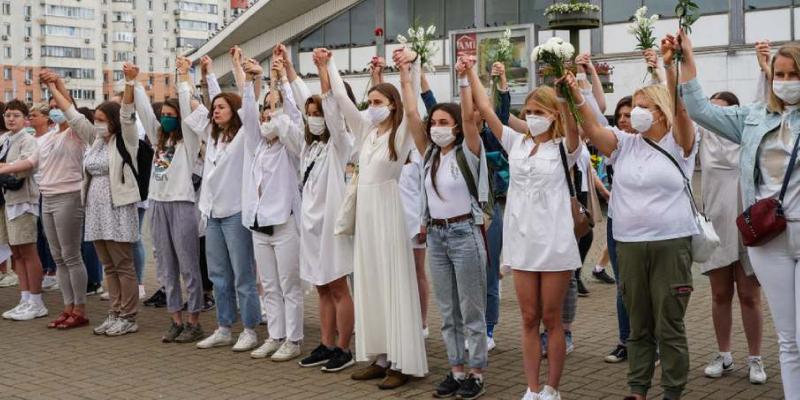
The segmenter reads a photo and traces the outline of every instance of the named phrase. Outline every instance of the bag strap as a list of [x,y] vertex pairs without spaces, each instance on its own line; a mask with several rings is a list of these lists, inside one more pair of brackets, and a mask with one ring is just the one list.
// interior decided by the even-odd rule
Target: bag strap
[[559,143],[559,151],[562,165],[565,175],[566,180],[569,190],[570,197],[575,198],[576,194],[575,188],[571,179],[570,180],[571,175],[569,171],[567,160],[566,151],[564,146],[563,141]]
[[456,153],[455,154],[457,164],[462,175],[467,185],[469,193],[474,199],[480,203],[478,195],[478,189],[476,184],[475,179],[468,165],[463,149],[463,145],[457,145],[455,149]]
[[794,145],[784,177],[781,189],[778,200],[782,205],[783,199],[787,190],[789,181],[794,169],[798,153],[798,142],[800,142],[800,135],[795,139]]
[[304,174],[302,182],[301,187],[304,187],[306,183],[309,178],[316,161],[317,160],[313,160],[307,167],[304,173]]
[[[137,169],[133,164],[132,158],[125,145],[124,141],[121,137],[121,135],[115,135],[115,144],[118,151],[123,161],[123,165],[128,164],[132,171],[136,180],[139,181],[139,175]],[[122,183],[125,184],[124,169],[123,167],[122,172]]]
[[642,136],[645,142],[652,147],[662,154],[671,161],[673,165],[677,168],[681,175],[683,179],[685,187],[689,195],[692,207],[695,214],[699,213],[698,209],[691,185],[691,182],[677,161],[670,153],[665,150],[660,146],[650,139]]

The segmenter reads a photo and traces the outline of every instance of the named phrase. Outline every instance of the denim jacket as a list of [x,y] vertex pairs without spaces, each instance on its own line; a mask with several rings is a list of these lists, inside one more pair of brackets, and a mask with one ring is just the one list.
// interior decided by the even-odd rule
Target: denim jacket
[[[768,111],[766,103],[758,102],[740,107],[736,106],[722,107],[712,104],[707,96],[705,96],[699,83],[696,78],[681,85],[681,95],[690,116],[694,121],[703,127],[731,141],[741,145],[740,162],[740,177],[743,206],[747,208],[756,202],[756,186],[760,181],[758,165],[759,149],[764,137],[769,133],[781,127],[782,114]],[[792,137],[796,138],[800,132],[800,113],[792,112],[789,116],[789,122],[792,129]]]

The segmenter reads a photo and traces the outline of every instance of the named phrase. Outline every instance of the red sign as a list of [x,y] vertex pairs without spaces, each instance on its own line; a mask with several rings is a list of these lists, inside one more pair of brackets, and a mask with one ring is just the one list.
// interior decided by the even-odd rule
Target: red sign
[[464,34],[458,34],[455,36],[456,48],[456,58],[463,56],[477,56],[477,42],[476,33],[466,33]]
[[248,1],[246,0],[231,0],[231,8],[234,9],[246,9],[248,6]]

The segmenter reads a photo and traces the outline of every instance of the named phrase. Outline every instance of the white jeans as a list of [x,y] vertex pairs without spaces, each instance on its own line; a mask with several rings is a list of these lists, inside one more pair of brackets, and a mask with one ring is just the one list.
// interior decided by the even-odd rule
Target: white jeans
[[252,232],[255,257],[260,279],[264,290],[267,315],[268,331],[270,338],[277,339],[286,338],[291,341],[299,341],[303,339],[303,294],[301,280],[299,274],[299,233],[294,217],[290,217],[286,224],[274,226],[273,236],[256,232]]
[[748,247],[748,253],[756,275],[764,290],[771,312],[778,339],[782,380],[786,400],[800,400],[800,352],[797,347],[800,340],[800,222],[789,222],[785,232],[768,243],[760,247]]

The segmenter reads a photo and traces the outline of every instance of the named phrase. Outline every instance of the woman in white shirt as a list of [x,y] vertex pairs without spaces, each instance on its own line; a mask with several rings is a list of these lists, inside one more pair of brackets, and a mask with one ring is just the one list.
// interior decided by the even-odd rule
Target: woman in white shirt
[[[561,320],[562,305],[573,270],[581,266],[577,244],[574,234],[567,177],[562,164],[574,165],[579,147],[577,130],[572,119],[561,117],[569,114],[565,103],[559,102],[553,89],[545,86],[537,88],[527,96],[520,118],[527,122],[528,131],[523,134],[503,125],[494,112],[475,69],[471,69],[467,75],[476,104],[489,127],[509,154],[510,182],[504,219],[503,263],[513,269],[515,286],[523,320],[522,343],[524,364],[528,386],[524,399],[560,399],[558,389],[566,353],[565,335]],[[539,330],[540,322],[548,332],[548,382],[540,387],[539,376],[541,357]]]

